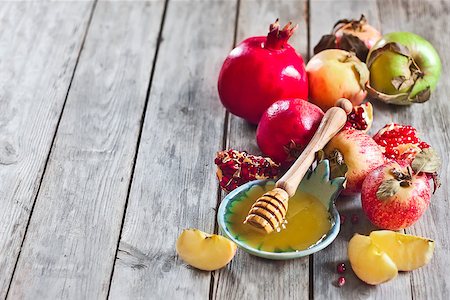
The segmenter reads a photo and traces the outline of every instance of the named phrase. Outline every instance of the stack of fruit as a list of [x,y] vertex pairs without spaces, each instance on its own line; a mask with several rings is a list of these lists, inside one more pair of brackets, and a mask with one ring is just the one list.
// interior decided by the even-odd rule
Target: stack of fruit
[[[371,222],[381,229],[398,230],[403,229],[415,223],[428,207],[432,193],[429,181],[434,179],[434,187],[438,187],[437,172],[440,166],[440,159],[431,146],[419,138],[415,128],[410,125],[388,124],[372,137],[367,134],[373,119],[371,102],[362,103],[368,98],[398,105],[406,105],[428,101],[439,80],[441,69],[440,59],[432,45],[420,36],[407,32],[390,33],[383,36],[362,16],[360,20],[338,20],[330,35],[325,35],[314,49],[315,54],[305,67],[303,59],[288,42],[296,27],[289,23],[282,29],[277,21],[270,25],[267,37],[252,37],[245,40],[230,52],[221,69],[218,82],[219,99],[229,112],[257,125],[256,140],[259,147],[267,158],[233,150],[219,152],[216,161],[220,186],[227,192],[253,179],[275,178],[281,170],[290,166],[310,141],[324,114],[339,98],[347,98],[355,105],[346,125],[323,149],[324,157],[330,160],[333,176],[345,176],[347,180],[344,194],[361,193],[362,208]],[[374,233],[370,237],[354,236],[349,247],[350,261],[356,274],[368,283],[377,284],[394,277],[398,270],[409,270],[427,263],[435,246],[430,241],[411,236],[401,237],[390,232]],[[377,253],[384,253],[377,261],[384,262],[389,275],[367,279],[359,262],[370,261],[374,249],[382,249]],[[405,268],[399,253],[409,253],[417,248],[417,244],[425,244],[421,262]],[[411,241],[396,253],[387,241],[399,239]]]

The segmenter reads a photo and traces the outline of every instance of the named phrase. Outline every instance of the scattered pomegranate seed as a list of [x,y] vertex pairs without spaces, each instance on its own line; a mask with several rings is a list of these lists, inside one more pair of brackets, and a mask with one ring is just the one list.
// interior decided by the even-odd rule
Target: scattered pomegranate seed
[[349,114],[348,119],[348,126],[350,126],[356,129],[361,130],[365,130],[369,127],[368,126],[366,119],[365,120],[366,116],[364,109],[361,107],[357,107],[359,108],[354,108],[352,112]]
[[345,222],[345,218],[346,219],[345,215],[340,214],[340,223],[342,226]]
[[391,123],[381,129],[373,138],[383,149],[384,154],[388,159],[412,161],[416,155],[418,153],[423,149],[431,147],[425,142],[421,141],[417,134],[417,130],[413,127],[409,125],[403,125]]
[[337,265],[337,272],[340,274],[344,273],[346,271],[346,267],[344,263],[341,263]]
[[346,282],[345,277],[339,277],[338,279],[338,283],[337,281],[339,287],[343,287],[341,286],[345,285]]
[[357,224],[359,220],[359,219],[358,215],[354,214],[351,216],[351,223],[353,224]]

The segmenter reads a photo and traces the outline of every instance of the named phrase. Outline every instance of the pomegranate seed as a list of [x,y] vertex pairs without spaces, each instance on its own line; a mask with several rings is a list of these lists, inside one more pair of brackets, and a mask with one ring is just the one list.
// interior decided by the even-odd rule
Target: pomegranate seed
[[355,108],[354,106],[352,112],[348,115],[347,122],[346,126],[354,128],[358,130],[366,130],[369,126],[368,122],[370,122],[366,113],[365,109],[361,106],[356,106]]
[[351,216],[351,223],[353,224],[357,224],[359,220],[359,219],[358,215],[354,214]]
[[269,158],[251,155],[246,152],[241,152],[232,149],[218,152],[214,161],[220,171],[217,174],[221,188],[226,191],[230,191],[243,184],[256,178],[261,179],[274,178],[278,175],[279,169],[279,165],[274,162]]
[[346,271],[346,267],[344,263],[341,263],[337,265],[337,273],[341,274],[345,272]]
[[341,213],[340,218],[340,223],[341,225],[345,223],[345,219],[346,219],[345,215],[342,215]]
[[417,153],[422,149],[431,147],[426,143],[420,140],[417,134],[417,130],[413,127],[409,125],[402,125],[391,123],[382,128],[373,138],[383,149],[386,157],[395,160],[408,160],[412,161]]
[[339,277],[338,279],[338,283],[337,281],[339,287],[343,287],[341,286],[345,285],[346,282],[345,277]]

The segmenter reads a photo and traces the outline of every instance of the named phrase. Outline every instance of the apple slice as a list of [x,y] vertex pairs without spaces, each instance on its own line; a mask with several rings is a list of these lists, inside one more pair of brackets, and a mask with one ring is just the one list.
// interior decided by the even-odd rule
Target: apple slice
[[370,237],[357,234],[355,234],[350,241],[348,247],[348,255],[353,270],[360,279],[368,284],[375,285],[391,280],[397,276],[398,270],[392,259],[374,243]]
[[387,230],[371,231],[370,237],[375,244],[383,251],[387,253],[394,262],[400,271],[410,271],[421,267],[427,264],[433,255],[435,246],[434,241],[417,236],[409,235]]
[[235,243],[222,236],[213,234],[208,234],[197,229],[185,229],[178,238],[176,244],[176,250],[179,256],[188,264],[198,269],[208,271],[216,270],[221,268],[228,264],[234,256],[237,248]]

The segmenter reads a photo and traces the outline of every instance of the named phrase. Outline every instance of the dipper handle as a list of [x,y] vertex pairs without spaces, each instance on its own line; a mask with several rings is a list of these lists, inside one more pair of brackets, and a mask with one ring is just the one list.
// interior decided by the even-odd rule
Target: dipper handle
[[318,128],[310,142],[288,171],[276,182],[276,187],[285,190],[291,198],[295,193],[299,184],[314,160],[316,152],[324,147],[329,141],[335,135],[343,128],[347,120],[347,113],[350,113],[352,106],[351,102],[346,99],[339,99],[337,103],[338,106],[330,108],[325,114]]
[[284,223],[288,207],[288,201],[295,193],[299,184],[310,166],[313,162],[316,151],[322,149],[326,144],[345,124],[347,120],[347,114],[351,112],[353,106],[349,100],[340,98],[336,104],[338,107],[330,108],[325,114],[316,132],[308,145],[284,176],[277,181],[276,186],[273,190],[267,192],[256,201],[252,206],[244,222],[249,224],[256,228],[270,234],[274,230],[280,230]]

